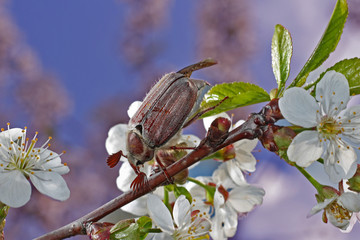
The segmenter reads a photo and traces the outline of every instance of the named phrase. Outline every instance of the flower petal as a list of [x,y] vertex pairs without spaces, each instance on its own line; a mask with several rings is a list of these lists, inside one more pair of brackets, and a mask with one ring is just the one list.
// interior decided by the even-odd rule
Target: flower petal
[[105,146],[107,151],[110,155],[118,152],[122,150],[125,156],[127,154],[126,145],[127,134],[128,128],[127,124],[118,124],[109,129],[107,140],[106,138]]
[[305,90],[297,87],[293,87],[285,91],[284,95],[279,101],[279,105],[281,112],[285,119],[289,121],[290,123],[304,127],[313,127],[317,125],[317,121],[316,117],[317,115],[317,111],[321,109],[318,104],[312,96]]
[[70,195],[70,191],[65,181],[62,176],[55,172],[34,171],[34,174],[30,174],[30,179],[33,184],[37,189],[37,190],[43,194],[60,201],[63,201],[68,199]]
[[332,182],[337,183],[342,179],[346,178],[346,179],[350,178],[355,174],[357,166],[357,161],[356,163],[357,156],[353,148],[348,148],[341,142],[339,141],[335,143],[331,142],[324,156],[324,167],[326,172],[329,176]]
[[257,162],[255,158],[252,153],[251,153],[246,150],[245,151],[242,149],[236,149],[235,147],[236,155],[235,157],[238,167],[245,171],[249,172],[253,172],[257,169],[255,167]]
[[185,226],[190,224],[191,220],[191,214],[190,210],[191,206],[189,202],[184,195],[180,195],[175,202],[173,210],[173,213],[174,221],[178,228],[182,229]]
[[337,199],[337,197],[332,197],[334,198],[328,198],[324,200],[325,201],[319,203],[315,205],[307,215],[307,219],[308,218],[319,212],[329,205],[331,203]]
[[323,110],[326,115],[334,116],[342,110],[345,109],[348,102],[350,98],[349,94],[350,94],[348,82],[344,75],[335,71],[328,71],[323,77],[321,81],[317,84],[316,91],[316,98],[321,104]]
[[127,204],[120,208],[124,211],[134,215],[141,216],[146,215],[148,214],[147,201],[147,195],[145,195]]
[[51,169],[52,171],[56,172],[61,175],[68,173],[70,171],[69,167],[61,163],[61,159],[59,155],[57,153],[47,149],[35,148],[34,149],[36,153],[39,149],[40,150],[40,154],[39,155],[40,159],[38,163],[38,168],[42,169],[43,168],[47,170]]
[[22,137],[24,135],[23,130],[24,129],[18,128],[10,128],[10,129],[3,131],[0,132],[0,141],[4,141],[4,140],[8,142],[8,139],[15,140],[19,139],[18,138],[18,137]]
[[126,162],[123,162],[119,170],[119,175],[116,180],[117,188],[124,192],[126,192],[130,190],[130,186],[132,182],[136,177],[137,175],[134,171],[130,165],[128,161],[124,161]]
[[338,199],[338,201],[343,207],[352,212],[360,212],[360,195],[358,192],[357,194],[352,192],[344,192]]
[[323,152],[323,146],[319,140],[318,135],[316,131],[305,131],[300,133],[294,138],[287,151],[287,154],[290,160],[297,163],[300,167],[307,167],[313,162],[320,158]]
[[231,188],[236,187],[236,183],[241,184],[239,183],[245,181],[245,179],[240,169],[236,166],[235,165],[235,169],[231,170],[231,173],[227,170],[236,164],[232,164],[230,163],[234,160],[230,160],[219,165],[219,167],[213,172],[212,176],[212,180],[218,184],[222,185],[226,188]]
[[158,196],[151,194],[148,195],[147,203],[148,211],[151,218],[155,223],[156,225],[160,227],[162,231],[167,233],[169,234],[173,234],[175,230],[170,212],[169,211],[165,205]]
[[245,185],[247,186],[242,186],[235,188],[229,192],[229,196],[228,201],[235,210],[239,213],[245,213],[250,211],[257,205],[262,204],[263,198],[264,194],[265,196],[265,191],[261,188],[255,186],[249,185]]
[[[226,162],[225,161],[225,166],[226,164],[228,174],[232,180],[236,185],[239,185],[246,184],[246,180],[244,175],[242,171],[240,170],[242,169],[241,166],[237,160],[234,159]],[[229,188],[234,187],[225,183],[222,185],[226,188]]]
[[234,210],[226,204],[224,208],[223,208],[225,212],[224,211],[225,215],[223,216],[226,216],[224,220],[224,230],[225,236],[229,237],[233,237],[235,234],[237,229],[238,221],[238,216],[235,210]]
[[142,103],[142,101],[134,101],[129,107],[127,111],[127,115],[128,113],[129,118],[132,118],[137,111],[140,107]]
[[6,172],[0,172],[0,201],[9,206],[15,208],[20,207],[26,204],[30,200],[31,192],[31,186],[23,174],[19,171],[10,171]]

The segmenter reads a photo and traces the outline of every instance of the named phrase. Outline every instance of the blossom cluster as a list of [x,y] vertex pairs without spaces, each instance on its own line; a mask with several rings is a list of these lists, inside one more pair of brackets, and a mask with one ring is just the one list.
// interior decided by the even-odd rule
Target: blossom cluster
[[[174,185],[186,189],[188,196],[181,195],[176,198],[174,194],[169,194],[166,186],[158,187],[154,192],[141,197],[125,205],[122,210],[138,216],[149,215],[162,232],[161,234],[155,234],[154,239],[187,239],[191,237],[198,239],[202,236],[210,236],[214,239],[226,239],[235,235],[237,228],[239,217],[248,213],[256,206],[262,204],[265,191],[261,188],[247,183],[245,173],[255,171],[256,160],[252,153],[259,140],[241,140],[228,147],[226,151],[222,153],[222,162],[211,176],[199,176],[195,178],[187,177],[185,183]],[[110,129],[106,143],[106,149],[110,155],[122,150],[126,156],[125,139],[128,130],[126,124],[118,124]],[[124,161],[120,168],[116,186],[122,191],[129,191],[131,182],[135,179],[137,174],[133,171],[128,161]],[[173,145],[187,146],[188,148],[195,147],[200,143],[200,139],[193,135],[178,134],[171,141]],[[155,161],[150,161],[143,164],[142,171],[150,176],[156,167]],[[212,121],[218,117],[230,118],[226,113],[204,119],[204,125],[207,130]],[[135,102],[129,108],[128,113],[131,118],[141,103]],[[172,150],[163,148],[157,152],[171,152]],[[244,121],[240,121],[232,127],[237,128]],[[171,213],[167,207],[175,203]],[[167,201],[166,206],[161,200]]]
[[[359,148],[360,140],[360,105],[347,107],[350,97],[350,90],[348,81],[344,75],[338,72],[332,70],[326,72],[321,79],[316,85],[316,89],[311,92],[299,87],[294,87],[285,91],[284,95],[279,101],[279,105],[282,115],[291,123],[302,128],[293,140],[287,150],[287,155],[290,161],[294,162],[301,167],[308,167],[316,161],[320,159],[323,163],[325,171],[332,183],[340,184],[339,191],[328,186],[322,187],[318,190],[318,204],[312,210],[309,215],[310,216],[324,209],[324,221],[329,220],[334,225],[342,230],[347,232],[351,230],[357,219],[359,219],[360,205],[360,194],[343,187],[343,183],[354,176],[358,167],[358,157],[356,152]],[[315,97],[311,96],[315,91]]]

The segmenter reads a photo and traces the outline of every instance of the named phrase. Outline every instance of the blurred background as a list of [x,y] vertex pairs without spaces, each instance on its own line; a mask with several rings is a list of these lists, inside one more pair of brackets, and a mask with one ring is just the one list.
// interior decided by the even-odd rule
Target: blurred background
[[[159,0],[155,1],[135,0],[101,1],[97,0],[57,1],[35,0],[20,1],[0,0],[0,125],[4,128],[9,121],[12,127],[28,127],[30,134],[39,131],[39,138],[47,139],[49,135],[53,136],[52,149],[59,152],[63,150],[68,151],[62,158],[70,167],[71,171],[65,177],[71,191],[69,201],[58,202],[40,194],[34,189],[29,203],[25,207],[10,210],[5,229],[6,239],[31,239],[69,223],[122,193],[116,187],[117,169],[109,169],[105,162],[107,155],[104,145],[108,129],[115,124],[128,122],[127,108],[134,100],[141,100],[157,79],[167,72],[176,71],[186,66],[208,57],[218,60],[219,64],[211,68],[197,72],[193,76],[215,84],[224,82],[243,81],[257,84],[269,91],[276,86],[271,67],[271,56],[270,49],[274,26],[279,23],[285,26],[292,34],[294,50],[291,67],[290,79],[294,78],[309,57],[325,29],[336,1],[322,0],[289,1],[285,0],[251,1],[185,0],[177,1]],[[234,239],[353,239],[360,235],[360,224],[356,225],[351,234],[343,234],[330,224],[323,224],[320,213],[307,220],[306,215],[316,203],[314,196],[315,190],[298,172],[287,165],[275,155],[267,152],[258,146],[255,155],[258,160],[257,171],[248,177],[249,181],[263,187],[266,192],[263,205],[239,221],[238,231]],[[325,68],[345,58],[360,56],[360,0],[349,0],[350,13],[343,36],[337,49],[325,64]],[[249,113],[259,111],[262,104],[234,111],[234,121],[246,118]],[[208,161],[200,167],[192,171],[191,175],[210,174],[217,163]],[[200,120],[184,131],[203,137],[205,133]],[[84,235],[72,239],[88,239]],[[325,183],[329,180],[325,176],[321,181]]]

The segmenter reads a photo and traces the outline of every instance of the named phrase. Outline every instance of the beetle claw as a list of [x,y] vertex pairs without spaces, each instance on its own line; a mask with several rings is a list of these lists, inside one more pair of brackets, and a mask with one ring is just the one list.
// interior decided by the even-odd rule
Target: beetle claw
[[107,161],[107,165],[111,168],[115,167],[117,165],[121,158],[121,156],[124,156],[121,150],[120,151],[109,156],[108,155]]
[[145,186],[149,187],[148,179],[147,178],[146,174],[142,172],[138,172],[136,177],[131,184],[130,187],[134,192],[138,192],[137,191]]

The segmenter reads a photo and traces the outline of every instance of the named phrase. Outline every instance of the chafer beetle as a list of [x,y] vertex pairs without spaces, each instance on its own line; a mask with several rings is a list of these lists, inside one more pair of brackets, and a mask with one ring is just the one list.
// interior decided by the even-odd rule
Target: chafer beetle
[[[156,157],[155,151],[171,142],[170,140],[184,127],[188,125],[206,111],[198,112],[202,100],[204,95],[210,88],[210,84],[205,81],[201,80],[190,79],[192,72],[216,64],[216,60],[206,59],[202,61],[184,68],[177,72],[169,73],[164,76],[154,85],[146,96],[140,107],[130,120],[128,124],[127,142],[128,160],[137,175],[136,179],[131,183],[131,188],[136,191],[140,187],[147,182],[146,174],[140,171],[138,166],[153,159],[154,157],[161,169],[165,170],[164,166]],[[120,151],[108,157],[107,163],[110,167],[114,167],[118,162],[123,153]],[[163,172],[167,175],[169,181],[169,177],[166,171]]]

